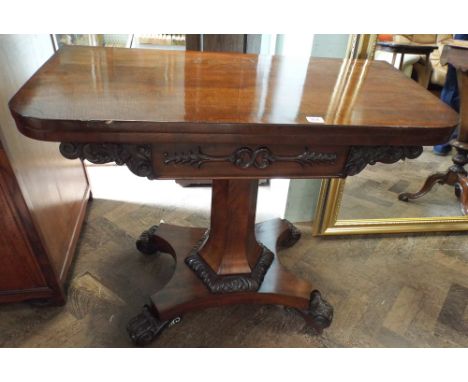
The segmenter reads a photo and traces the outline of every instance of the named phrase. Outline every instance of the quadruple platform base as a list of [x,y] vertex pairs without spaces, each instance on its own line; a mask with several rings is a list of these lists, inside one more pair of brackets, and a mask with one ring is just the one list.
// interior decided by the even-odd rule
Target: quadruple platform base
[[207,242],[206,229],[190,228],[164,224],[152,227],[142,235],[136,246],[145,254],[151,254],[159,251],[171,254],[176,262],[175,273],[165,288],[153,295],[150,304],[143,307],[143,312],[130,321],[127,328],[130,337],[137,345],[142,346],[154,340],[163,329],[177,323],[185,312],[223,305],[252,303],[257,304],[276,304],[296,308],[311,326],[319,332],[330,325],[333,315],[333,309],[321,296],[319,291],[311,284],[298,278],[282,266],[277,255],[279,249],[294,245],[300,237],[300,232],[288,221],[281,219],[275,219],[255,225],[256,241],[272,253],[272,260],[257,290],[251,291],[214,293],[209,287],[184,261]]

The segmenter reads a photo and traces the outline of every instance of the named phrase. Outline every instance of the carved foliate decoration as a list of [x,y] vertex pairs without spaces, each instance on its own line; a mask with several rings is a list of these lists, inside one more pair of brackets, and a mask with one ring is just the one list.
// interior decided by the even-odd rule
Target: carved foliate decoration
[[344,176],[350,176],[355,175],[362,171],[368,164],[373,165],[378,162],[389,164],[397,162],[399,160],[410,159],[414,159],[421,155],[423,148],[420,146],[352,146],[350,149],[344,171]]
[[321,294],[317,289],[311,292],[308,309],[304,310],[298,310],[302,315],[308,324],[312,326],[318,333],[322,333],[323,329],[324,329],[330,326],[333,319],[333,308],[331,304],[321,296]]
[[333,164],[337,157],[337,153],[327,153],[310,151],[306,146],[303,153],[293,156],[283,156],[273,154],[269,148],[262,146],[255,149],[248,147],[242,147],[236,150],[232,154],[225,156],[214,156],[203,153],[200,147],[193,151],[170,154],[166,152],[164,154],[164,164],[168,165],[172,163],[180,165],[188,165],[199,168],[206,163],[211,162],[229,162],[239,168],[246,169],[253,167],[259,169],[264,169],[276,162],[294,162],[302,166],[325,163],[329,164]]
[[230,293],[256,291],[258,290],[268,269],[273,261],[274,257],[273,253],[263,245],[259,243],[263,250],[256,264],[252,270],[251,274],[229,275],[219,276],[212,269],[202,258],[197,252],[207,239],[209,231],[208,230],[202,238],[192,250],[189,256],[185,259],[185,263],[191,268],[209,289],[213,293]]
[[125,144],[103,143],[60,143],[60,151],[63,156],[69,159],[75,159],[79,158],[83,160],[86,159],[92,163],[99,164],[114,162],[118,165],[126,165],[134,174],[151,179],[155,178],[152,165],[151,156],[151,145],[145,144]]
[[127,326],[127,331],[132,341],[139,346],[143,346],[148,344],[156,338],[161,331],[169,324],[169,321],[161,321],[156,318],[151,312],[149,307],[145,305],[143,309],[142,313],[135,317],[130,320]]

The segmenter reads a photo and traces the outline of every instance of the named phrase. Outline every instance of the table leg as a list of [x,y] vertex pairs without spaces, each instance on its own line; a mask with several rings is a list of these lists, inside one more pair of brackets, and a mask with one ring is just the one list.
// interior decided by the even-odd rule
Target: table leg
[[320,292],[311,284],[298,278],[281,265],[277,255],[279,249],[294,245],[300,236],[299,231],[288,221],[281,219],[275,219],[255,225],[255,211],[258,182],[254,180],[214,180],[213,185],[213,193],[210,229],[180,227],[166,224],[155,226],[143,234],[137,245],[146,253],[158,250],[170,253],[176,261],[176,268],[173,277],[165,287],[151,297],[151,303],[143,308],[143,312],[130,321],[127,329],[132,340],[140,346],[152,341],[164,328],[176,323],[185,312],[216,306],[246,303],[285,305],[297,309],[311,326],[320,332],[331,324],[333,313],[331,305],[321,297]]
[[426,54],[426,63],[425,74],[425,78],[424,87],[427,89],[429,85],[431,76],[432,68],[431,70],[430,53]]
[[403,67],[404,55],[406,54],[402,53],[401,52],[401,57],[399,65],[399,70],[401,71]]

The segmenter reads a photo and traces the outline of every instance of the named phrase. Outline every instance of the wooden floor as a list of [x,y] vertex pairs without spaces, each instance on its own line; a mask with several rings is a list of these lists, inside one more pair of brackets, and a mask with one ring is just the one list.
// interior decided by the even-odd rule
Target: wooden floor
[[[157,347],[468,347],[468,234],[459,233],[389,236],[364,236],[313,238],[310,225],[301,224],[303,236],[296,246],[281,253],[283,263],[294,272],[318,285],[323,294],[335,307],[335,317],[331,327],[318,337],[307,328],[299,315],[279,306],[235,306],[211,309],[185,315],[181,323],[164,331],[152,346]],[[126,323],[147,301],[145,297],[161,288],[170,279],[173,266],[172,258],[165,254],[148,257],[141,255],[135,248],[134,243],[140,232],[163,219],[167,223],[195,226],[208,225],[210,188],[184,189],[178,194],[169,192],[170,187],[180,187],[163,182],[165,192],[158,194],[156,181],[153,191],[155,204],[97,198],[91,203],[69,284],[67,305],[62,307],[40,307],[25,303],[0,306],[0,347],[123,347],[132,346],[125,332]],[[259,204],[259,218],[267,218],[276,207]],[[111,182],[113,171],[128,171],[124,169],[111,167],[105,182]],[[132,195],[138,201],[138,192],[143,193],[143,186],[139,185]],[[260,193],[260,199],[270,192],[266,186]],[[174,203],[164,203],[169,196]],[[103,180],[101,172],[95,181]]]

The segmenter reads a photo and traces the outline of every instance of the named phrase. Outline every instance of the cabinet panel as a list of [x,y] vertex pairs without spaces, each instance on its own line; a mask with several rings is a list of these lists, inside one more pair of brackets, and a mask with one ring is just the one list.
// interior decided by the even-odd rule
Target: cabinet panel
[[2,176],[0,176],[0,209],[2,212],[0,215],[0,225],[1,229],[0,240],[0,294],[13,290],[30,289],[47,286],[38,264],[34,257],[34,253],[28,242],[26,234],[23,229],[14,208],[9,201],[8,190],[5,188],[4,169],[1,165]]
[[[43,35],[0,35],[0,113],[0,138],[3,144],[17,189],[9,196],[16,198],[20,193],[22,206],[18,206],[18,199],[11,202],[12,213],[18,213],[17,209],[22,208],[20,225],[11,225],[17,232],[1,242],[2,248],[11,248],[11,254],[0,253],[0,264],[11,270],[7,287],[25,290],[45,284],[63,297],[62,287],[76,244],[84,217],[87,200],[90,192],[83,164],[79,161],[69,161],[60,155],[57,143],[39,142],[26,137],[19,133],[8,107],[8,102],[21,86],[53,53],[53,47],[50,35]],[[10,223],[11,216],[3,216],[0,228]],[[21,258],[28,251],[36,258],[32,259]],[[39,263],[42,279],[35,274]],[[30,239],[20,239],[26,232]],[[31,239],[30,231],[34,232]]]

